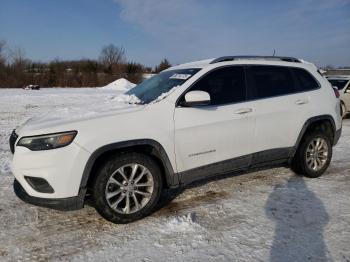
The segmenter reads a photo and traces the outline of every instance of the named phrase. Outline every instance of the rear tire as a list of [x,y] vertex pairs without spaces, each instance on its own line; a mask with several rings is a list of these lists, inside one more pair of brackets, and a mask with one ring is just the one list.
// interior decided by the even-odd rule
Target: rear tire
[[129,223],[140,219],[152,213],[159,199],[162,188],[162,175],[159,167],[153,159],[146,155],[138,153],[123,153],[108,158],[101,166],[97,173],[97,176],[93,184],[93,199],[95,208],[100,215],[106,219],[114,223]]
[[305,135],[300,143],[298,148],[293,159],[291,168],[296,174],[303,175],[307,177],[314,178],[320,177],[327,169],[330,163],[332,156],[332,142],[329,135],[325,133],[320,130],[315,130],[310,132],[305,134]]

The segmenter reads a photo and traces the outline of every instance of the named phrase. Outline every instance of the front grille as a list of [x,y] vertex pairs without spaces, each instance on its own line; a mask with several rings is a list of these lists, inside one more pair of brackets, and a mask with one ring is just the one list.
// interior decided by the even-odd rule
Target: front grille
[[12,155],[15,151],[15,143],[18,137],[18,136],[15,132],[15,131],[14,129],[9,139],[10,149],[12,153]]

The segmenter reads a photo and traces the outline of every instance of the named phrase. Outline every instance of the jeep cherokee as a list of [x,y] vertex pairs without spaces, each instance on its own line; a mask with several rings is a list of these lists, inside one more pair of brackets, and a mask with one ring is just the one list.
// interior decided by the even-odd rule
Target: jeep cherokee
[[284,57],[228,56],[174,66],[143,82],[127,92],[134,102],[128,103],[122,108],[75,120],[46,116],[33,118],[14,130],[10,138],[10,145],[13,156],[12,170],[15,177],[14,189],[18,197],[29,203],[60,210],[73,210],[82,208],[87,195],[91,195],[94,206],[103,217],[115,223],[128,223],[147,216],[154,210],[163,188],[173,188],[217,174],[256,167],[275,165],[288,165],[297,173],[312,178],[321,176],[329,166],[332,155],[332,147],[338,142],[341,132],[340,101],[330,83],[321,75],[313,64],[295,58]]

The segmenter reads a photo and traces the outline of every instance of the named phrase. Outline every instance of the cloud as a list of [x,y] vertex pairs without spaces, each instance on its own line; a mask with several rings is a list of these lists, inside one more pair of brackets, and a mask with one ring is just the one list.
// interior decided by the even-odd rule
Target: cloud
[[[347,41],[348,37],[336,37],[340,35],[350,35],[350,21],[346,14],[350,9],[350,0],[315,0],[263,1],[238,1],[220,0],[214,1],[202,0],[114,0],[120,8],[119,16],[123,21],[136,28],[149,37],[154,45],[151,49],[156,49],[152,63],[166,56],[174,63],[179,63],[196,59],[212,57],[222,55],[247,54],[259,54],[264,55],[271,54],[275,48],[283,55],[294,55],[322,61],[322,57],[326,46],[332,46],[333,53]],[[343,62],[346,58],[340,58]]]
[[[203,57],[203,50],[207,49],[203,46],[207,43],[211,42],[207,32],[211,30],[210,22],[211,18],[206,15],[207,11],[204,5],[195,0],[179,0],[175,1],[153,0],[114,0],[121,7],[120,18],[124,21],[140,29],[148,35],[152,37],[155,42],[161,47],[164,54],[177,54],[171,58],[172,62],[177,63],[191,59]],[[168,55],[163,55],[168,57]]]
[[[241,20],[256,19],[257,27],[261,23],[267,26],[273,24],[278,20],[286,20],[291,22],[300,24],[309,18],[322,12],[326,13],[343,8],[350,8],[350,0],[304,0],[286,1],[282,4],[271,3],[263,4],[259,1],[255,1],[255,4],[245,4],[246,1],[237,1],[233,2],[224,0],[219,1],[215,1],[181,0],[172,1],[164,0],[114,0],[121,8],[120,16],[124,21],[141,28],[145,31],[152,34],[157,35],[169,33],[184,33],[190,35],[196,35],[207,32],[203,28],[213,29],[215,25],[217,30],[221,32],[236,26],[237,21],[236,16]],[[281,4],[281,6],[280,10],[271,16],[270,9]],[[224,19],[226,15],[231,15],[231,21],[236,23],[228,23]],[[261,10],[255,10],[258,5]]]
[[336,10],[334,9],[349,8],[350,2],[350,0],[298,0],[300,1],[295,1],[294,4],[287,14],[289,18],[295,18],[292,20],[301,22],[299,19],[303,20],[301,21],[307,20],[310,15],[314,15],[321,12],[330,12]]
[[[194,9],[195,2],[192,0],[179,0],[175,1],[153,0],[115,0],[122,8],[120,15],[123,20],[133,24],[139,26],[148,31],[153,32],[160,29],[162,32],[172,31],[178,27],[182,27],[184,20],[188,19],[189,15]],[[192,15],[196,15],[193,12]]]

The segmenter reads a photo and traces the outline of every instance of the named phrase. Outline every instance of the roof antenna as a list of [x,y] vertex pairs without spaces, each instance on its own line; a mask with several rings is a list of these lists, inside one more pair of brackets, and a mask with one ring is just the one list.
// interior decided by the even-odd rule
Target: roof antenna
[[275,50],[274,48],[273,55],[274,57],[275,55]]

